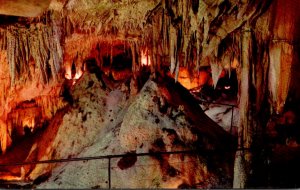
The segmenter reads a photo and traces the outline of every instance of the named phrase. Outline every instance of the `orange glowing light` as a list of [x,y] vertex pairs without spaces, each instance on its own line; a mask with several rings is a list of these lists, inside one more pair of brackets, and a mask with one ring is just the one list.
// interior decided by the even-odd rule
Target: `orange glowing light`
[[26,127],[30,128],[31,133],[34,129],[35,125],[35,119],[33,118],[27,118],[22,121],[22,125],[23,127],[28,126]]
[[65,64],[65,78],[70,80],[71,79],[72,79],[71,65],[69,64]]
[[150,66],[151,64],[151,62],[150,57],[148,53],[148,50],[145,50],[141,52],[141,64],[144,66]]
[[0,176],[0,180],[7,181],[18,181],[22,180],[22,177],[18,176],[8,175],[3,175],[5,176]]
[[82,70],[77,70],[74,78],[75,79],[77,80],[78,79],[82,76],[83,73]]
[[234,58],[233,63],[232,61],[231,68],[232,68],[236,69],[239,65],[239,62],[237,58]]
[[69,80],[73,80],[73,84],[72,82],[73,86],[76,82],[76,80],[77,80],[82,76],[83,72],[81,69],[76,69],[76,72],[74,78],[72,75],[72,69],[71,64],[67,63],[65,65],[65,78]]
[[192,78],[189,73],[187,68],[181,67],[179,69],[178,82],[182,85],[189,90],[194,89],[198,87],[202,86],[206,84],[208,85],[212,85],[212,80],[209,72],[205,71],[199,71],[199,73]]

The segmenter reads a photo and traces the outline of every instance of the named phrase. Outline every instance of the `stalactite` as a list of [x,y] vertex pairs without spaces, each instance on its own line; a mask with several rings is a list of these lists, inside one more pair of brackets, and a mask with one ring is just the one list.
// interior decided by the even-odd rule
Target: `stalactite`
[[[193,77],[193,73],[199,70],[200,65],[206,66],[209,64],[219,64],[222,68],[229,67],[235,54],[239,54],[238,49],[238,44],[235,42],[223,48],[227,55],[218,55],[218,49],[222,42],[226,38],[233,38],[232,34],[239,30],[241,25],[246,21],[251,22],[251,19],[254,18],[264,10],[269,5],[256,0],[250,5],[245,2],[211,2],[201,1],[196,5],[191,1],[186,1],[180,0],[175,2],[163,1],[161,5],[163,11],[157,11],[158,9],[151,10],[151,18],[147,17],[147,21],[151,19],[151,23],[152,31],[161,31],[161,35],[143,35],[143,38],[149,38],[153,42],[150,44],[145,44],[152,50],[156,51],[155,47],[163,47],[163,49],[168,49],[168,55],[171,74],[174,74],[175,80],[178,75],[179,67],[183,66],[188,68],[190,73],[189,77]],[[219,68],[217,73],[214,74],[215,82],[217,82]],[[159,20],[156,19],[154,12],[158,15]],[[160,43],[156,39],[162,39]],[[167,35],[168,43],[166,43],[166,37]],[[160,26],[162,22],[165,26]],[[151,27],[146,25],[144,28]],[[158,27],[155,23],[159,23]]]
[[175,56],[176,60],[175,75],[175,81],[177,82],[179,74],[179,69],[181,61],[182,45],[182,40],[183,36],[181,35],[183,35],[182,30],[184,30],[180,27],[178,28],[176,28],[177,33],[176,48]]
[[[62,25],[65,30],[64,35],[68,36],[72,34],[74,29],[77,28],[77,32],[88,33],[93,33],[97,35],[107,35],[109,32],[116,36],[119,31],[124,32],[125,36],[133,34],[136,35],[136,31],[143,31],[143,33],[150,33],[154,31],[152,35],[146,34],[140,34],[149,40],[142,39],[146,44],[150,52],[153,63],[151,66],[154,70],[160,68],[161,60],[163,54],[163,60],[165,53],[159,51],[168,49],[170,69],[172,73],[176,72],[176,68],[183,65],[189,68],[190,71],[196,67],[196,72],[199,68],[200,64],[205,65],[207,61],[213,58],[213,54],[218,47],[220,43],[227,35],[240,27],[244,22],[257,14],[261,14],[265,4],[257,0],[253,1],[251,5],[245,2],[204,1],[195,2],[182,0],[176,1],[164,1],[159,2],[147,2],[147,7],[144,3],[142,6],[137,2],[124,3],[116,2],[112,5],[106,2],[100,5],[95,7],[93,3],[89,3],[78,1],[68,2],[66,6],[68,10],[61,10],[60,13],[55,14],[51,11],[52,20],[62,20]],[[131,4],[134,8],[152,7],[152,9],[147,11],[139,10],[134,11],[138,19],[130,17],[124,21],[124,11],[128,15],[134,10],[122,9],[125,4]],[[55,64],[58,58],[49,56],[49,64],[54,77],[58,69]],[[82,9],[81,4],[85,9],[84,13],[76,12],[77,9]],[[195,58],[190,58],[190,54],[195,54]]]
[[18,56],[17,57],[18,60],[17,61],[19,64],[19,72],[22,73],[28,69],[25,68],[29,65],[25,64],[21,64],[24,63],[26,63],[26,57],[24,47],[24,43],[22,38],[22,34],[20,33],[17,37],[17,43],[19,46],[19,51],[18,51],[20,55]]
[[168,55],[168,52],[166,52],[169,48],[168,44],[169,38],[168,40],[169,35],[168,34],[168,30],[170,23],[169,24],[170,20],[165,13],[165,10],[163,10],[162,19],[162,33],[161,31],[162,35],[163,43],[162,41],[163,56]]
[[[63,55],[62,50],[60,43],[60,34],[58,29],[55,25],[51,27],[46,25],[40,24],[31,24],[29,28],[22,27],[18,26],[11,26],[7,28],[7,54],[8,62],[10,66],[11,82],[12,86],[17,80],[26,81],[31,75],[29,67],[29,61],[31,56],[35,60],[35,64],[38,70],[42,77],[42,81],[48,82],[50,77],[55,78],[57,77]],[[47,73],[48,64],[51,70],[51,76]]]
[[[62,48],[60,44],[60,39],[62,38],[61,29],[58,28],[58,26],[54,26],[53,29],[52,33],[53,39],[52,43],[50,43],[50,57],[53,61],[52,65],[53,69],[52,73],[54,73],[56,78],[57,75],[60,68],[60,63],[62,62],[63,56],[63,52]],[[54,53],[55,52],[57,53]]]
[[[261,118],[259,121],[263,121],[266,118],[264,114],[268,114],[261,110],[267,109],[261,106],[266,103],[266,99],[269,95],[268,90],[268,78],[270,59],[269,45],[271,36],[270,35],[270,31],[269,27],[270,23],[270,10],[256,20],[254,27],[253,37],[255,41],[254,46],[254,52],[252,70],[253,70],[252,77],[252,84],[255,88],[256,93],[255,97],[256,97],[255,107],[254,109],[256,113],[265,113],[263,114],[259,114]],[[264,124],[259,122],[259,125],[264,125]]]
[[184,57],[183,60],[183,66],[187,66],[188,53],[188,49],[190,42],[190,33],[189,35],[190,29],[190,20],[188,16],[188,1],[182,1],[179,5],[182,10],[181,9],[182,14],[182,18],[181,27],[180,26],[182,33],[181,43],[182,48],[182,52]]
[[[162,56],[164,53],[159,51],[169,49],[170,68],[171,74],[177,71],[180,65],[186,66],[191,70],[196,67],[196,72],[199,66],[208,60],[213,60],[214,55],[209,52],[215,51],[224,37],[239,27],[241,23],[255,15],[255,8],[260,4],[256,2],[250,8],[248,12],[243,11],[250,7],[245,3],[240,3],[236,2],[231,5],[225,3],[226,7],[226,11],[233,9],[235,5],[240,8],[237,13],[239,13],[239,19],[236,18],[236,15],[232,16],[228,15],[227,12],[222,12],[220,6],[224,5],[219,2],[209,3],[201,0],[197,6],[193,2],[181,0],[177,2],[164,2],[156,4],[150,12],[146,14],[146,22],[153,18],[152,28],[140,23],[136,26],[131,22],[126,22],[122,25],[114,25],[112,19],[116,16],[108,11],[101,14],[101,21],[96,22],[90,19],[90,15],[86,13],[83,15],[89,22],[86,24],[82,21],[77,25],[83,32],[87,26],[101,26],[106,23],[112,28],[116,28],[117,31],[121,29],[134,30],[137,26],[143,29],[149,28],[148,32],[153,30],[152,35],[142,35],[145,37],[150,37],[147,44],[152,55],[153,65],[154,70],[161,67],[155,64],[160,64],[162,58],[155,52],[160,52]],[[32,53],[44,81],[48,81],[49,79],[47,68],[50,68],[52,77],[55,78],[59,69],[59,63],[62,58],[61,52],[62,52],[59,41],[62,37],[57,35],[56,31],[61,31],[61,29],[57,30],[54,22],[52,30],[48,31],[47,27],[38,26],[38,30],[42,30],[42,33],[37,32],[38,38],[29,41],[29,45],[34,44]],[[50,24],[52,19],[57,21],[61,19],[61,24],[66,30],[65,35],[70,35],[80,15],[72,12],[76,4],[71,3],[67,14],[57,14],[51,13]],[[97,34],[104,31],[108,32],[110,31],[102,30],[95,30]],[[54,36],[54,40],[49,43],[47,38],[50,38]],[[28,55],[25,43],[24,45],[25,55]],[[43,48],[40,49],[34,47],[38,45]],[[195,54],[195,58],[190,58],[192,54]],[[217,22],[221,27],[216,27]],[[176,72],[174,77],[179,76]],[[90,3],[87,8],[91,8]],[[59,52],[54,54],[50,52]]]
[[136,79],[136,74],[138,70],[137,67],[138,67],[136,57],[136,45],[133,41],[131,44],[130,42],[130,47],[132,55],[132,66],[133,78]]
[[12,142],[11,136],[11,132],[12,132],[10,127],[8,126],[7,126],[6,122],[2,121],[2,119],[0,119],[0,142],[1,146],[2,154],[4,154],[9,146],[11,146]]
[[280,114],[283,110],[284,105],[288,94],[290,81],[291,79],[291,72],[293,57],[293,46],[286,42],[282,42],[278,41],[280,42],[275,42],[271,43],[270,48],[270,58],[269,81],[269,89],[272,103],[275,113]]
[[41,96],[36,98],[36,104],[42,108],[42,112],[43,118],[48,119],[52,118],[58,110],[66,106],[66,102],[65,102],[59,97],[55,94],[51,94],[47,96]]
[[2,29],[0,29],[0,51],[4,49],[3,46],[4,41],[3,43],[4,40],[4,33]]
[[6,30],[0,28],[0,51],[3,50],[5,50],[7,46],[6,47],[7,44],[6,43],[7,39]]
[[157,59],[157,51],[158,53],[157,49],[157,45],[156,41],[153,40],[152,43],[152,48],[150,50],[151,57],[152,63],[150,66],[151,66],[150,69],[151,67],[151,72],[155,75],[156,73],[155,72],[157,69],[158,60]]
[[223,68],[220,64],[216,63],[211,63],[210,67],[211,65],[212,78],[215,89],[216,87],[216,86],[218,82],[220,76],[222,72]]
[[[146,51],[146,47],[145,46],[140,44],[139,42],[135,42],[136,46],[135,44],[135,48],[136,54],[135,52],[136,56],[136,60],[137,70],[136,70],[137,72],[140,71],[142,65],[141,60],[141,53],[142,51]],[[149,53],[153,51],[149,50],[148,50],[148,54],[150,56],[149,54],[151,54]]]
[[7,34],[7,58],[10,70],[11,82],[12,86],[14,84],[16,76],[16,63],[15,59],[16,55],[15,56],[16,46],[16,40],[14,36],[11,32],[12,31],[8,31]]
[[176,43],[177,45],[177,36],[176,29],[172,26],[171,25],[169,34],[170,38],[170,49],[169,47],[170,51],[170,70],[171,74],[173,74],[175,70],[177,64],[176,60],[177,60],[176,56],[177,48]]
[[41,74],[41,79],[44,83],[48,82],[48,78],[46,70],[46,65],[45,61],[48,60],[48,56],[42,39],[39,31],[42,29],[37,26],[36,27],[31,29],[34,35],[31,35],[30,37],[31,51],[31,55],[33,58],[40,74]]

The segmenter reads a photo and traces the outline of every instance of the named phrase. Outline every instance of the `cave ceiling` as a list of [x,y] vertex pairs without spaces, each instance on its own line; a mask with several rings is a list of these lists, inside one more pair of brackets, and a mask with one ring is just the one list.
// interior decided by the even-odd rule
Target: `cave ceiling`
[[[299,17],[297,11],[298,5],[297,1],[269,0],[264,1],[258,0],[203,0],[199,1],[189,0],[95,0],[55,0],[39,2],[34,0],[18,0],[8,1],[2,0],[0,8],[0,49],[2,53],[2,73],[6,69],[10,82],[5,86],[12,86],[19,82],[31,80],[35,77],[44,83],[59,79],[63,67],[72,63],[81,63],[88,58],[95,58],[110,54],[118,54],[121,45],[132,50],[132,72],[139,70],[141,53],[146,51],[152,61],[152,71],[160,70],[162,65],[166,65],[177,79],[180,66],[186,67],[192,73],[197,71],[200,66],[211,66],[215,85],[222,68],[231,68],[233,63],[240,63],[242,51],[241,43],[242,35],[250,30],[252,38],[251,55],[256,63],[253,84],[263,95],[268,89],[275,107],[280,110],[287,95],[290,83],[292,63],[297,59],[287,59],[286,64],[281,64],[281,60],[294,55],[295,44],[299,39]],[[278,56],[269,56],[269,49]],[[283,80],[275,79],[279,72]],[[16,8],[22,4],[27,5],[20,9]],[[34,17],[28,13],[33,9]],[[3,66],[4,62],[8,62],[8,66]],[[270,61],[272,66],[268,71]],[[263,86],[269,86],[266,91]]]
[[[38,6],[36,13],[40,10],[45,9],[44,13],[36,17],[32,17],[22,10],[15,10],[9,5],[3,4],[2,9],[10,9],[11,15],[22,15],[23,11],[23,17],[9,16],[2,16],[0,25],[2,38],[0,42],[2,49],[7,49],[10,34],[15,38],[22,36],[28,38],[35,38],[34,35],[40,36],[34,32],[44,30],[41,35],[48,33],[49,39],[57,38],[61,46],[75,40],[79,42],[84,41],[86,43],[71,49],[65,49],[66,54],[75,54],[79,51],[86,51],[81,47],[94,46],[95,41],[103,41],[110,42],[120,40],[135,46],[136,49],[149,49],[154,62],[167,62],[157,60],[157,56],[164,57],[168,56],[169,64],[171,64],[171,72],[178,70],[177,63],[180,62],[185,66],[198,69],[200,63],[203,65],[220,62],[219,58],[227,60],[221,63],[222,67],[234,58],[229,52],[234,52],[238,55],[238,48],[239,34],[242,26],[248,23],[252,26],[256,27],[256,22],[269,7],[272,1],[239,1],[233,0],[229,1],[221,0],[192,1],[142,0],[125,0],[121,1],[103,0],[93,0],[89,1],[81,0],[52,0],[45,10],[46,1],[41,5],[29,0],[23,2],[33,7]],[[268,37],[269,29],[268,25],[260,31],[263,40]],[[16,8],[23,0],[3,1],[4,2],[16,2]],[[32,41],[39,40],[39,37],[33,40],[29,40],[29,45]],[[15,62],[11,60],[8,58],[8,62]],[[50,43],[45,39],[45,44]],[[36,61],[39,56],[34,56]],[[59,58],[52,58],[59,61]],[[1,14],[6,14],[3,10]]]

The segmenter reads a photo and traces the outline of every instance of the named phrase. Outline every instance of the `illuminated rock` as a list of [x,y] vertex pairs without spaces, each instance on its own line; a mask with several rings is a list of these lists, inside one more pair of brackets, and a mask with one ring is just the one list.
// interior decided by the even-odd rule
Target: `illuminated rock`
[[[201,112],[201,108],[186,101],[187,96],[192,98],[184,88],[177,85],[169,79],[173,87],[168,87],[166,83],[160,85],[153,81],[149,80],[138,94],[127,99],[130,92],[119,88],[108,90],[103,89],[103,83],[93,74],[85,73],[81,79],[76,83],[72,92],[74,103],[65,113],[58,112],[48,127],[36,141],[36,146],[27,154],[27,160],[48,160],[75,157],[79,157],[120,154],[124,154],[132,152],[139,153],[154,151],[176,151],[198,149],[200,158],[192,154],[180,155],[172,155],[159,157],[153,156],[139,157],[126,161],[127,158],[115,158],[111,160],[111,185],[118,188],[125,187],[131,188],[138,187],[150,187],[175,188],[183,186],[190,187],[231,187],[230,166],[233,162],[233,153],[230,153],[230,147],[235,146],[231,143],[230,136]],[[98,187],[107,188],[107,160],[93,160],[85,162],[72,162],[61,164],[41,164],[28,168],[23,168],[23,175],[26,180],[34,180],[43,175],[47,175],[51,172],[49,179],[36,187],[41,188],[77,188]],[[201,153],[201,151],[211,151],[216,149],[228,149],[226,154],[219,153],[211,157]],[[178,100],[178,104],[173,101],[170,92]],[[209,161],[212,165],[208,166]]]

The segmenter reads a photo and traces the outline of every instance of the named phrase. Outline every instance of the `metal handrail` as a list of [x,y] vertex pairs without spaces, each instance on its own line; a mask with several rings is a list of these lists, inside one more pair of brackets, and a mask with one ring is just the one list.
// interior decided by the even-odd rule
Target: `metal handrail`
[[44,160],[36,161],[24,162],[8,163],[0,164],[0,167],[9,166],[31,165],[36,164],[58,163],[67,162],[82,161],[95,160],[104,159],[108,159],[124,157],[136,156],[138,157],[143,156],[147,156],[175,154],[197,154],[197,151],[199,154],[199,150],[182,150],[184,151],[180,151],[160,152],[156,152],[138,153],[134,153],[120,154],[112,155],[94,156],[88,157],[70,158],[62,159]]

